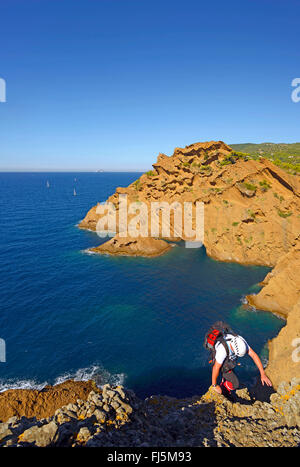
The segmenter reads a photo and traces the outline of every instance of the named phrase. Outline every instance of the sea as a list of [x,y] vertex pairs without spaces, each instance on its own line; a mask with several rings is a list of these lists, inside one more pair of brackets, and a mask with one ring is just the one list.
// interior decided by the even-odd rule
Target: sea
[[[203,345],[204,336],[209,326],[217,320],[225,320],[237,332],[243,336],[266,364],[268,357],[267,341],[276,335],[284,324],[283,320],[273,314],[244,307],[245,295],[260,291],[259,283],[270,270],[265,267],[251,267],[219,262],[208,257],[204,248],[190,249],[179,243],[166,254],[155,258],[116,257],[89,254],[87,250],[104,242],[95,232],[79,229],[78,224],[92,206],[107,199],[120,186],[126,187],[142,174],[136,173],[88,172],[82,173],[0,173],[0,236],[0,336],[3,356],[0,365],[0,391],[12,388],[42,388],[48,384],[57,384],[71,378],[77,380],[94,379],[100,386],[106,383],[121,384],[135,391],[142,398],[155,394],[183,397],[204,393],[210,385],[211,368],[208,362],[209,356]],[[250,357],[243,357],[237,372],[244,386],[253,384],[258,373]]]

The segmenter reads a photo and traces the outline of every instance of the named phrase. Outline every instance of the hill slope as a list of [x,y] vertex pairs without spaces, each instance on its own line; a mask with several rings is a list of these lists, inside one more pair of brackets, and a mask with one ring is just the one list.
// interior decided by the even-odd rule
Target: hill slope
[[235,151],[239,151],[247,153],[255,157],[264,157],[274,162],[275,164],[292,173],[300,173],[300,143],[287,144],[285,143],[263,143],[259,144],[247,143],[241,144],[232,144],[231,146]]

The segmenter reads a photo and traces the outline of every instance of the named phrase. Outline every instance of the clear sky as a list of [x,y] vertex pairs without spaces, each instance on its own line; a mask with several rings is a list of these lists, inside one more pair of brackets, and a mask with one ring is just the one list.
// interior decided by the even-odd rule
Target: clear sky
[[256,142],[295,142],[300,140],[300,105],[291,101],[291,81],[300,75],[300,0],[221,0],[0,0],[0,78],[5,79],[7,87],[7,103],[0,103],[0,168],[21,169],[77,169],[148,170],[160,151],[170,155],[175,147],[195,142],[221,139],[227,143]]

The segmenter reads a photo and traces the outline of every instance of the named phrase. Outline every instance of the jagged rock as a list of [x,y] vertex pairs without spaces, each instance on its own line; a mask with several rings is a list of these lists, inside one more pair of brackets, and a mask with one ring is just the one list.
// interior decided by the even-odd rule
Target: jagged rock
[[251,295],[247,297],[249,303],[257,308],[278,313],[286,318],[290,312],[300,299],[300,285],[299,281],[300,261],[300,239],[291,247],[289,251],[280,258],[272,272],[267,275],[263,282],[264,286],[262,290],[257,295]]
[[103,423],[105,422],[107,418],[107,414],[103,411],[98,409],[96,409],[93,413],[94,416],[99,423]]
[[9,423],[0,423],[0,441],[4,440],[7,437],[12,435],[13,434],[9,427]]
[[[270,341],[269,346],[269,363],[266,371],[271,379],[276,389],[281,381],[288,381],[293,380],[297,386],[296,380],[298,380],[299,370],[300,344],[299,346],[300,338],[300,301],[289,313],[287,319],[287,324],[282,328],[277,337]],[[285,281],[288,282],[288,277]]]
[[89,438],[90,438],[92,434],[89,429],[88,427],[81,427],[79,431],[77,436],[77,440],[81,443],[83,443],[87,442]]
[[[118,211],[118,193],[126,194],[129,202],[144,202],[150,208],[151,201],[181,202],[192,202],[201,201],[205,202],[205,229],[204,242],[208,255],[216,259],[247,264],[274,266],[293,244],[300,231],[300,188],[299,177],[289,175],[269,161],[264,159],[258,161],[241,158],[230,157],[231,148],[221,141],[205,143],[198,143],[182,148],[176,148],[172,156],[159,155],[157,163],[153,165],[154,171],[144,174],[135,182],[126,188],[118,189],[107,201],[113,203]],[[102,214],[97,213],[96,205],[88,213],[78,227],[96,230],[96,225]],[[114,254],[122,253],[122,244],[117,236],[115,244],[111,239],[105,246]],[[186,239],[184,233],[178,235],[171,219],[171,229],[169,240]],[[127,249],[126,254],[136,254],[135,249]],[[146,247],[141,237],[140,250]],[[128,214],[129,221],[136,214]],[[245,211],[249,212],[245,223]]]
[[39,447],[44,447],[49,446],[54,444],[57,438],[58,432],[58,427],[54,421],[52,421],[48,424],[44,425],[40,427],[34,426],[26,430],[20,435],[18,439],[19,443],[29,443]]
[[94,253],[98,253],[122,256],[137,256],[150,257],[159,256],[167,252],[172,248],[170,244],[163,240],[149,237],[140,237],[136,238],[130,237],[121,237],[117,234],[115,237],[109,240],[103,244],[97,247],[89,249]]

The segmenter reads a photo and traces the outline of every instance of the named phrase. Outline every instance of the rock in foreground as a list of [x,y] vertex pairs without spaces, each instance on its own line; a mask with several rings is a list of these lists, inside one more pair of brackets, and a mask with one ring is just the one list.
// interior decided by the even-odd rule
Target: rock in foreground
[[300,379],[294,379],[290,384],[282,383],[276,393],[272,395],[270,403],[252,402],[246,389],[238,391],[238,400],[234,403],[217,394],[211,388],[205,396],[180,399],[163,396],[152,396],[145,400],[141,400],[132,392],[120,386],[114,387],[106,384],[99,393],[92,390],[86,400],[79,399],[74,403],[66,405],[57,410],[53,416],[42,420],[12,417],[5,423],[0,423],[0,446],[68,446],[72,447],[83,446],[90,447],[113,446],[117,447],[128,446],[146,447],[151,446],[262,446],[300,446]]
[[96,388],[94,381],[77,381],[69,380],[55,386],[46,386],[43,390],[21,389],[11,389],[4,392],[0,393],[0,419],[3,423],[10,418],[15,416],[19,418],[24,416],[28,418],[35,417],[39,419],[45,418],[54,415],[55,411],[60,407],[67,404],[76,402],[77,399],[81,399],[86,400],[90,392]]

